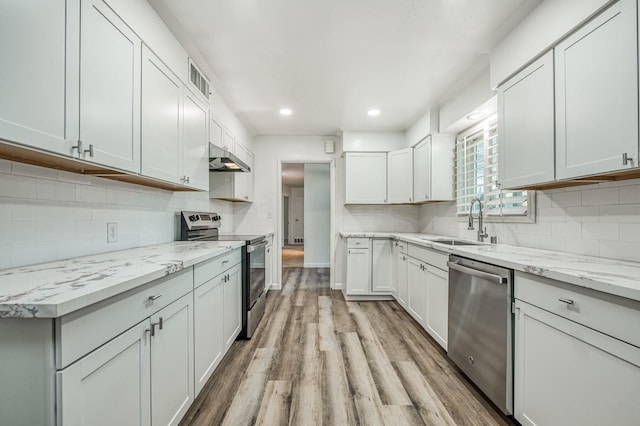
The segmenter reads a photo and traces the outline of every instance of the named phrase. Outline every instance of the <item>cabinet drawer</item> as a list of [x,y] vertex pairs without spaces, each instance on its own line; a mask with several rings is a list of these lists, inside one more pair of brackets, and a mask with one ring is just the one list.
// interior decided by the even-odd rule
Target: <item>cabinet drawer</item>
[[161,278],[139,287],[97,303],[63,317],[56,319],[56,365],[58,369],[62,368],[110,340],[129,328],[132,324],[136,324],[193,290],[193,268],[188,268],[177,273]]
[[537,276],[515,271],[514,292],[516,298],[621,340],[640,347],[640,335],[637,330],[637,326],[640,322],[640,302],[569,284]]
[[369,248],[369,244],[370,240],[369,238],[347,238],[347,248]]
[[198,287],[231,267],[241,262],[241,248],[238,248],[232,251],[203,262],[199,263],[194,266],[194,287]]
[[407,254],[407,246],[408,246],[407,242],[401,241],[396,241],[395,240],[394,245],[400,253]]
[[441,269],[448,272],[447,260],[448,262],[448,254],[443,253],[439,251],[419,246],[412,244],[408,244],[408,255],[421,261]]

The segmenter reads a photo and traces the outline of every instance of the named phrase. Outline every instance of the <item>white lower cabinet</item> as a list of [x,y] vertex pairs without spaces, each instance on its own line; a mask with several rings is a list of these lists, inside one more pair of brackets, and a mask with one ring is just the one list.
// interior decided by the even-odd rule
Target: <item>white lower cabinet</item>
[[242,295],[242,265],[238,264],[229,270],[225,275],[225,280],[223,284],[223,337],[226,350],[234,342],[242,328],[242,305],[241,301]]
[[58,424],[63,425],[142,425],[150,425],[150,391],[151,387],[150,376],[150,322],[148,318],[65,369],[57,373],[58,389]]
[[196,395],[201,390],[217,366],[222,357],[224,349],[224,343],[222,330],[223,316],[223,299],[222,295],[224,276],[217,276],[194,290],[194,337],[195,345],[194,349],[195,361],[195,385]]
[[427,299],[426,328],[428,333],[446,350],[447,348],[448,324],[448,273],[440,269],[431,266],[427,266],[426,272],[427,276]]
[[638,400],[640,393],[640,348],[633,346],[516,299],[515,390],[515,417],[522,425],[625,425],[638,424],[640,417],[640,407]]
[[410,257],[408,260],[408,302],[407,304],[409,313],[414,317],[414,319],[424,326],[426,322],[425,320],[427,313],[427,276],[424,263]]
[[402,243],[403,245],[398,244],[398,249],[395,256],[395,284],[397,287],[397,300],[401,306],[407,308],[408,294],[408,258],[406,254],[406,243]]
[[159,425],[177,425],[194,399],[193,339],[193,294],[189,293],[152,316],[151,321],[151,383],[151,416],[152,424]]
[[382,292],[386,293],[393,292],[392,287],[392,241],[389,239],[372,239],[371,246],[371,292]]
[[347,271],[346,294],[349,295],[364,295],[369,294],[371,271],[371,256],[369,248],[347,248]]

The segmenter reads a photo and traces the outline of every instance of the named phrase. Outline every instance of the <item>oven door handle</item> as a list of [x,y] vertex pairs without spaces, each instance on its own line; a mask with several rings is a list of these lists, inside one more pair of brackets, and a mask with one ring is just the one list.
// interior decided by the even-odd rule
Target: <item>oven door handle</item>
[[461,265],[456,262],[452,262],[448,261],[447,264],[451,269],[473,276],[493,282],[500,284],[506,284],[508,279],[509,278],[489,273],[479,270]]
[[247,253],[251,253],[257,250],[259,247],[268,245],[267,244],[266,240],[257,244],[253,244],[247,245]]

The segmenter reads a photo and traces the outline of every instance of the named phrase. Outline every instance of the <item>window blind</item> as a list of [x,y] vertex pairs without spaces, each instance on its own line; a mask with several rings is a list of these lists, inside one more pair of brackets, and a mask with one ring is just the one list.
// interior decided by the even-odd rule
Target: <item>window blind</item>
[[[500,189],[498,173],[498,140],[497,117],[493,115],[479,125],[459,135],[456,142],[455,157],[457,215],[468,215],[473,198],[479,198],[483,203],[485,215],[494,217],[515,216],[526,216],[528,202],[527,191],[504,191]],[[477,203],[474,207],[474,211],[478,210]]]

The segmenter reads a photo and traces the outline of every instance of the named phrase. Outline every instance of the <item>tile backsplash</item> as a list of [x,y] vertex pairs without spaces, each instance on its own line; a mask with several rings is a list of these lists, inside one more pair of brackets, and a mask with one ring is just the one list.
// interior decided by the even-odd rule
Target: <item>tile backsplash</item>
[[[640,261],[640,179],[615,182],[611,182],[536,192],[536,223],[486,223],[488,234],[497,236],[499,243],[561,251],[626,260]],[[420,232],[443,234],[473,239],[477,238],[475,232],[467,230],[467,220],[459,221],[455,214],[455,203],[444,203],[421,206],[420,219]]]
[[[219,212],[223,218],[222,231],[230,232],[233,228],[233,208],[230,202],[209,200],[207,192],[173,192],[14,162],[0,160],[0,269],[166,242],[176,240],[179,230],[178,213],[182,210],[209,210]],[[118,242],[107,243],[107,225],[116,221],[118,229]]]

